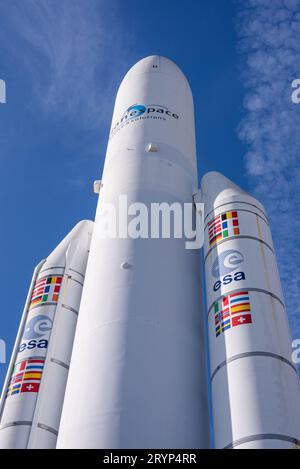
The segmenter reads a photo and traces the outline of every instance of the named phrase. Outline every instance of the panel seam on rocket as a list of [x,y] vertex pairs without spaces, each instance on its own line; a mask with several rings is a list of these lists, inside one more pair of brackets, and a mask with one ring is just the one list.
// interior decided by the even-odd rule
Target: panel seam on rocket
[[67,270],[74,272],[78,274],[82,277],[85,278],[85,275],[78,271],[72,268],[70,268]]
[[58,435],[58,431],[53,428],[41,423],[38,423],[37,426],[38,427],[42,429],[52,433],[57,436]]
[[218,365],[215,369],[211,376],[211,382],[220,369],[232,362],[240,359],[247,358],[252,356],[256,356],[272,358],[279,360],[290,366],[296,373],[297,375],[297,369],[290,361],[283,357],[279,355],[269,352],[264,352],[257,351],[253,352],[247,352],[233,356],[226,360],[225,360]]
[[23,425],[30,426],[32,425],[32,421],[12,421],[7,423],[2,426],[1,426],[0,430],[4,429],[8,427],[15,426],[19,426]]
[[68,310],[72,312],[78,316],[79,312],[70,306],[66,305],[67,304],[62,304],[61,307]]
[[229,241],[239,239],[250,239],[258,242],[262,244],[263,244],[270,249],[273,254],[275,254],[275,253],[273,249],[269,244],[262,240],[258,238],[252,236],[246,235],[234,235],[222,240],[221,240],[211,248],[209,250],[205,256],[204,263],[206,262],[207,258],[214,249],[219,246],[223,243]]
[[64,269],[66,268],[62,266],[57,266],[55,267],[49,267],[44,269],[39,272],[39,275],[44,272],[45,272],[49,270]]
[[[239,212],[243,212],[250,213],[260,218],[269,227],[269,223],[266,219],[256,212],[251,210],[244,209],[238,208],[233,209]],[[216,215],[217,217],[220,215],[224,214],[229,210],[225,210]],[[208,228],[210,221],[207,221],[204,229]],[[231,205],[235,204],[233,202],[229,204]],[[215,209],[212,211],[214,212],[217,210]],[[208,215],[204,218],[206,219],[206,218]]]
[[53,358],[51,358],[50,361],[67,369],[69,369],[69,365],[68,365],[65,363],[57,359]]
[[[254,288],[248,287],[244,288],[248,290],[246,291],[262,293],[270,296],[279,302],[283,307],[285,310],[285,306],[283,301],[273,293],[269,291],[266,290],[253,287]],[[207,317],[209,317],[210,313],[214,306],[214,304],[227,296],[240,291],[240,289],[235,289],[228,292],[224,293],[226,294],[221,295],[217,298],[216,298],[208,309]]]
[[[218,209],[226,205],[239,204],[243,204],[255,207],[256,208],[263,214],[265,218],[261,217],[262,218],[263,218],[265,222],[269,225],[268,219],[266,214],[257,206],[248,202],[242,201],[234,201],[236,200],[228,202],[227,202],[215,207],[205,216],[204,221],[214,212]],[[241,211],[248,211],[252,213],[256,213],[255,212],[248,210],[242,209],[238,209]]]
[[71,280],[77,283],[83,287],[83,283],[73,277],[68,275],[68,280]]
[[29,312],[30,310],[30,312],[39,307],[50,306],[56,306],[57,304],[57,302],[42,302],[44,303],[40,303],[34,306],[31,306]]
[[260,440],[270,439],[274,439],[278,440],[287,441],[297,445],[300,446],[300,441],[296,438],[285,435],[279,434],[265,433],[267,434],[259,434],[247,437],[242,438],[235,441],[234,441],[222,449],[233,449],[234,447],[244,443]]

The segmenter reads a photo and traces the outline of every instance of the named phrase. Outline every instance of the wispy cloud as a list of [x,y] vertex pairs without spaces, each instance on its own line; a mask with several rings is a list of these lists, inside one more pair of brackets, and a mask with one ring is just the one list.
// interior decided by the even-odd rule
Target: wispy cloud
[[44,111],[61,115],[89,126],[95,125],[105,115],[108,100],[112,92],[112,76],[126,58],[124,54],[124,39],[121,25],[114,7],[107,8],[109,2],[97,0],[10,0],[8,8],[6,1],[0,4],[2,43],[7,45],[5,50],[13,54],[18,74],[24,69],[32,81],[31,85],[38,103]]
[[293,336],[300,339],[300,211],[300,105],[293,104],[291,100],[292,89],[291,84],[295,78],[300,78],[300,0],[246,0],[237,2],[237,28],[239,36],[239,49],[242,65],[242,77],[246,91],[244,104],[245,115],[239,129],[239,136],[247,144],[248,150],[245,159],[248,175],[255,194],[265,206],[270,216],[273,236],[277,250],[280,270]]

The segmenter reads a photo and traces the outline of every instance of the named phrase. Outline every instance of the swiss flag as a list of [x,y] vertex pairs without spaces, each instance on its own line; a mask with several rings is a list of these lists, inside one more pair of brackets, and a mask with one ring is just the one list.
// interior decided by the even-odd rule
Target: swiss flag
[[35,383],[31,382],[33,383],[23,383],[21,389],[21,393],[24,392],[38,392],[39,388],[39,383]]
[[242,315],[238,315],[232,316],[232,327],[238,326],[240,325],[252,323],[252,321],[251,314],[244,314]]

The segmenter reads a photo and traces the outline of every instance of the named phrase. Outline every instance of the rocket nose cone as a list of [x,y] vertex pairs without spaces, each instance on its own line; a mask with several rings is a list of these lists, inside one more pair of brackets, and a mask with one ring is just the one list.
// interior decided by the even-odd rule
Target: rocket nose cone
[[205,174],[202,179],[201,184],[202,193],[208,209],[209,210],[223,204],[225,199],[230,200],[244,199],[246,196],[248,200],[253,198],[244,191],[244,190],[222,174],[218,172],[213,171]]
[[[202,179],[201,184],[203,194],[207,195],[214,200],[222,196],[223,197],[226,195],[236,195],[241,194],[246,195],[245,191],[238,186],[229,179],[220,173],[215,171],[212,171],[205,174]],[[226,192],[226,194],[223,193]]]
[[157,55],[153,55],[144,58],[131,67],[126,76],[133,75],[137,75],[147,73],[161,73],[170,75],[175,76],[187,82],[187,80],[185,76],[179,67],[171,60],[165,57]]
[[218,207],[223,204],[229,202],[245,202],[256,205],[261,211],[265,212],[264,208],[261,203],[221,173],[213,171],[205,174],[201,181],[201,188],[205,204],[208,211]]
[[[128,149],[136,149],[141,145],[149,147],[151,142],[160,146],[160,155],[175,160],[183,157],[188,170],[193,173],[193,181],[196,176],[196,159],[194,113],[194,107],[191,89],[184,75],[174,62],[164,57],[154,55],[145,58],[136,63],[129,71],[123,79],[119,87],[116,98],[109,141],[108,153],[120,153],[120,148]],[[167,153],[172,146],[174,154],[167,157]]]

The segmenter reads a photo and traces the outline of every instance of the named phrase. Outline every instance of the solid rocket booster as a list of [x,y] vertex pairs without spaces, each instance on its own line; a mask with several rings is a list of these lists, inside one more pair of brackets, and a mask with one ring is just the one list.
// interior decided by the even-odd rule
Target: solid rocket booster
[[126,74],[117,94],[89,258],[58,439],[58,448],[191,448],[209,447],[209,433],[206,372],[201,303],[199,251],[185,249],[185,238],[158,239],[126,237],[121,220],[122,233],[114,239],[101,236],[104,203],[110,203],[119,211],[121,202],[119,196],[127,196],[128,207],[137,202],[145,204],[150,211],[150,203],[191,203],[193,194],[197,189],[197,178],[193,100],[187,80],[175,64],[166,58],[151,56],[140,61]]
[[93,225],[92,221],[82,221],[76,225],[68,235],[47,258],[38,265],[35,271],[25,307],[1,399],[0,448],[55,448],[61,412],[72,349],[91,236]]
[[268,219],[265,210],[261,204],[219,173],[212,172],[205,175],[202,181],[203,202],[205,202],[205,264],[208,317],[213,415],[216,448],[300,448],[300,394],[297,370],[291,359],[292,352],[289,328]]

